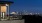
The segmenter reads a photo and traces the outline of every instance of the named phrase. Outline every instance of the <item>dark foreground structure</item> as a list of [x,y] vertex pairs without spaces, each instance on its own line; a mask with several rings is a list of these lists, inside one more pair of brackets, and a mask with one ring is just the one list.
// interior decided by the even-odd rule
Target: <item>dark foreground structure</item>
[[25,23],[42,23],[42,16],[36,15],[25,15],[24,14],[23,19],[25,19]]

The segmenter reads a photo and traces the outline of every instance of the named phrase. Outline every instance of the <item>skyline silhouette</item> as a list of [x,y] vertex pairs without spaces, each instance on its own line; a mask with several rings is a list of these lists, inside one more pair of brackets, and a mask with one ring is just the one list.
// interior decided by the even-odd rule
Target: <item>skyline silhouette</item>
[[14,3],[10,5],[10,12],[18,11],[22,11],[25,10],[29,12],[36,13],[37,12],[38,13],[42,13],[42,0],[3,0],[6,1],[13,1]]

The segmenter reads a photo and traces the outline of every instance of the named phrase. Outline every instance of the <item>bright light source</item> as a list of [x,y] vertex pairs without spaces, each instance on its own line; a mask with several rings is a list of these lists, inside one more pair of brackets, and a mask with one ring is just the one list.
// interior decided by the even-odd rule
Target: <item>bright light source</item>
[[8,4],[5,5],[8,6]]
[[11,12],[13,13],[9,13],[12,14],[17,14],[15,12]]
[[3,20],[4,18],[4,12],[3,14]]

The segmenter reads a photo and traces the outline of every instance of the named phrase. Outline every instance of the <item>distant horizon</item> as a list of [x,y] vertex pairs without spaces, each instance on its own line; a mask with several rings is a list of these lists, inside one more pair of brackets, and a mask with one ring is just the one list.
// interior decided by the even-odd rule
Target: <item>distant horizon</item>
[[[41,13],[42,13],[42,0],[7,0],[8,1],[13,1],[14,3],[10,5],[10,13],[16,11],[21,11],[25,10],[29,12],[36,13],[34,12]],[[7,1],[5,0],[3,0],[5,1]]]
[[[27,12],[27,13],[33,13],[33,14],[36,14],[37,12],[34,13],[34,12]],[[40,13],[38,12],[39,14],[42,14],[42,13]],[[17,13],[16,11],[13,12]],[[22,12],[22,13],[25,13],[25,12]],[[12,12],[11,12],[12,13]],[[19,13],[19,12],[18,13]]]

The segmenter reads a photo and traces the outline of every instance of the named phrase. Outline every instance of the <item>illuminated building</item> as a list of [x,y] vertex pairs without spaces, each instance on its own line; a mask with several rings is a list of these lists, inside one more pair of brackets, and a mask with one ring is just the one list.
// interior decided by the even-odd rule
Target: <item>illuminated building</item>
[[[0,21],[1,19],[6,19],[7,16],[7,13],[9,15],[9,6],[11,3],[14,3],[10,1],[0,1]],[[8,17],[9,17],[9,16]]]

